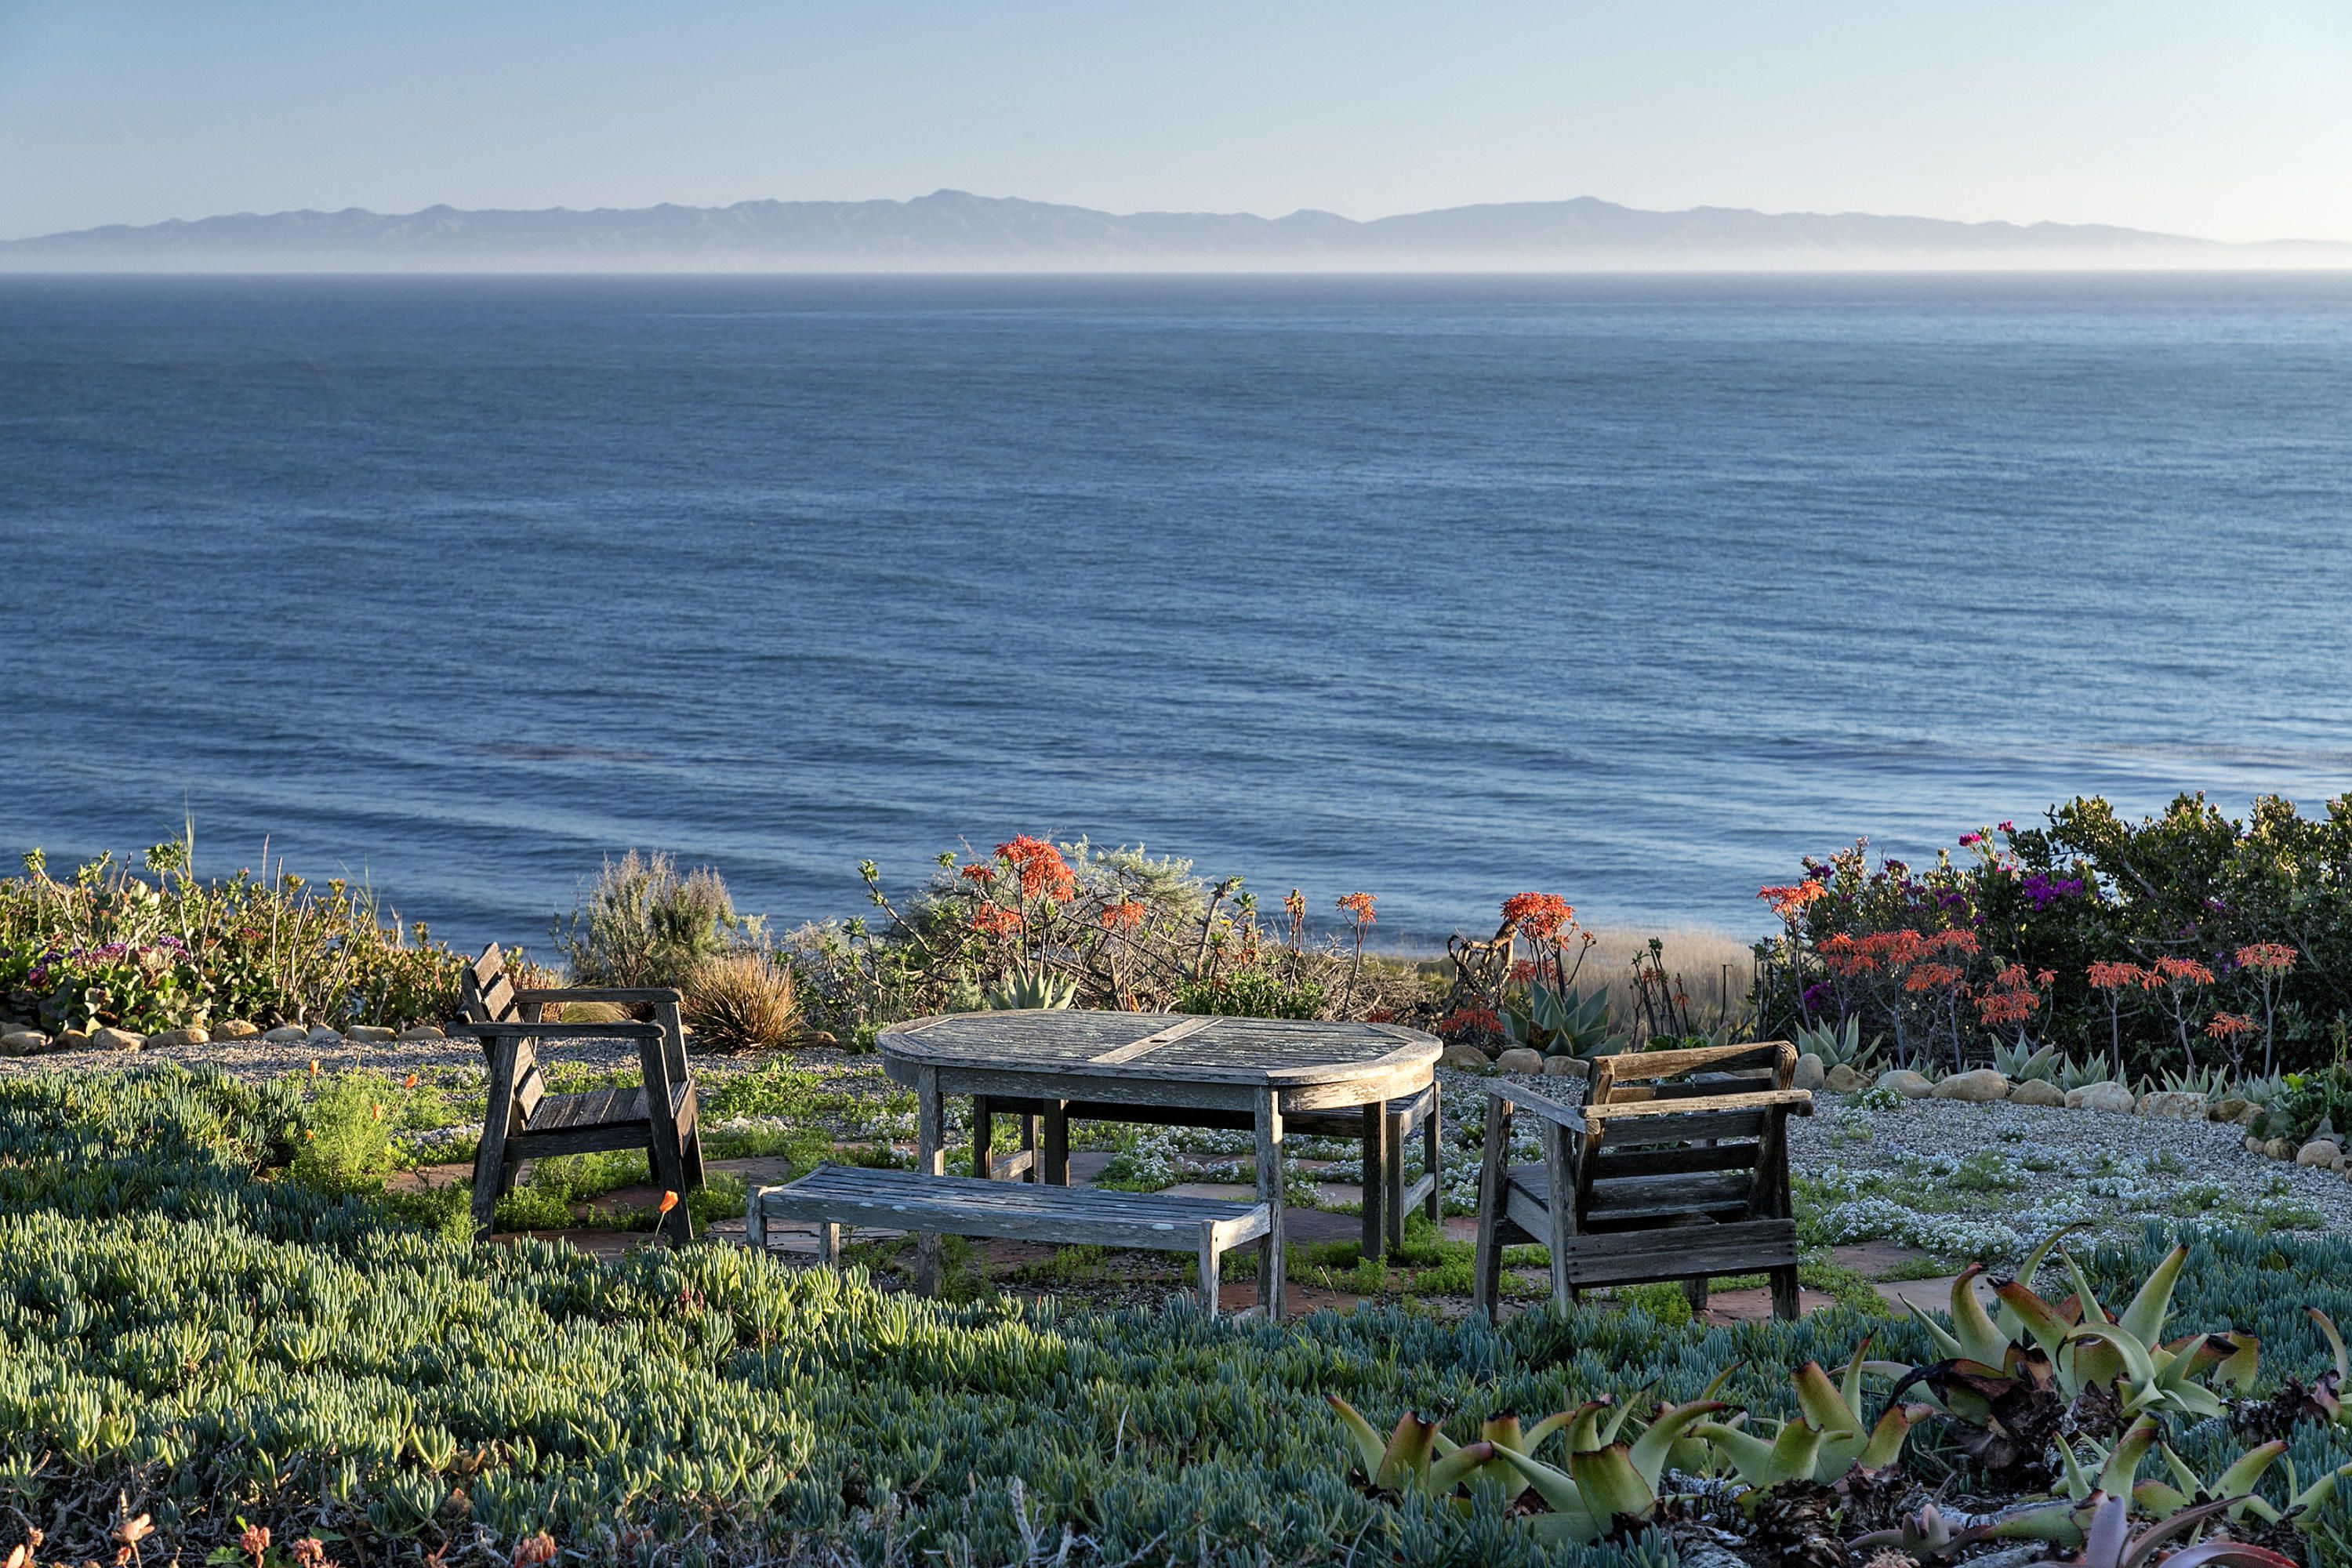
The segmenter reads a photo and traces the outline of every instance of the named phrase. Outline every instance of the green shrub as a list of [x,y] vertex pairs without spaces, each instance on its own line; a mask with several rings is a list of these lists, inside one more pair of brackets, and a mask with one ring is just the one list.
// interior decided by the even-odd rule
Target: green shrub
[[332,1194],[379,1192],[397,1163],[387,1114],[385,1085],[372,1075],[353,1072],[316,1079],[304,1108],[300,1138],[295,1148],[291,1169],[295,1177]]
[[625,987],[668,986],[687,991],[697,971],[707,962],[741,951],[758,938],[757,921],[738,915],[719,873],[705,866],[681,876],[668,854],[642,855],[633,848],[617,862],[607,860],[572,913],[556,921],[551,931],[576,984]]
[[408,929],[368,890],[335,879],[318,888],[278,867],[209,881],[195,877],[193,837],[158,844],[145,854],[143,877],[117,865],[110,854],[83,864],[63,883],[51,879],[38,848],[25,854],[26,877],[0,880],[0,996],[54,1029],[117,1026],[144,1034],[238,1018],[267,1026],[288,1022],[398,1026],[447,1017],[455,1011],[461,960],[431,940],[423,922]]
[[1185,980],[1176,988],[1173,1010],[1183,1013],[1308,1020],[1321,1016],[1327,1000],[1324,986],[1312,981],[1291,982],[1268,968],[1261,967]]

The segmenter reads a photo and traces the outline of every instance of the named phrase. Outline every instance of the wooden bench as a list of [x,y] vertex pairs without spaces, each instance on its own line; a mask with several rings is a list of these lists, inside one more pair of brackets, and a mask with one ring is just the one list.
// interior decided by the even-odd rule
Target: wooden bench
[[[1811,1113],[1811,1093],[1790,1088],[1797,1053],[1786,1041],[1755,1045],[1616,1055],[1596,1058],[1585,1078],[1583,1103],[1570,1104],[1528,1084],[1506,1081],[1489,1085],[1473,1299],[1490,1321],[1497,1310],[1501,1251],[1507,1229],[1549,1247],[1554,1300],[1570,1303],[1588,1287],[1656,1280],[1683,1280],[1695,1306],[1704,1306],[1708,1276],[1769,1272],[1775,1314],[1798,1316],[1797,1244],[1788,1178],[1785,1119]],[[1514,1110],[1538,1119],[1542,1163],[1514,1166],[1507,1163]]]
[[[1351,1110],[1293,1112],[1283,1119],[1286,1134],[1360,1141],[1364,1147],[1361,1257],[1373,1259],[1402,1245],[1404,1215],[1417,1204],[1434,1226],[1440,1221],[1443,1149],[1441,1100],[1434,1081],[1412,1094]],[[1250,1116],[1203,1110],[1076,1100],[1052,1101],[974,1096],[971,1168],[975,1175],[1067,1185],[1069,1121],[1097,1120],[1247,1131],[1255,1125]],[[994,1153],[993,1117],[1014,1116],[1018,1128],[1018,1148],[1002,1155]],[[1423,1140],[1424,1172],[1408,1184],[1404,1159],[1407,1140],[1418,1131]]]
[[787,1220],[817,1224],[819,1262],[837,1264],[843,1228],[858,1225],[920,1234],[947,1234],[1195,1253],[1202,1310],[1215,1315],[1222,1254],[1268,1234],[1267,1205],[834,1165],[826,1163],[788,1185],[756,1187],[749,1197],[746,1217],[749,1246],[765,1251],[772,1225]]
[[[647,1150],[656,1184],[680,1199],[660,1223],[674,1243],[691,1238],[687,1195],[704,1184],[696,1090],[686,1059],[680,992],[667,988],[517,988],[504,972],[501,950],[494,943],[468,966],[461,981],[463,1020],[456,1027],[479,1039],[490,1068],[486,1121],[475,1163],[472,1205],[478,1237],[490,1235],[498,1198],[511,1191],[518,1167],[526,1159],[629,1148]],[[642,1073],[639,1086],[562,1095],[549,1094],[537,1056],[541,1043],[591,1038],[635,1040]],[[599,1002],[650,1011],[651,1019],[576,1024],[541,1021],[545,1011],[572,1002]]]

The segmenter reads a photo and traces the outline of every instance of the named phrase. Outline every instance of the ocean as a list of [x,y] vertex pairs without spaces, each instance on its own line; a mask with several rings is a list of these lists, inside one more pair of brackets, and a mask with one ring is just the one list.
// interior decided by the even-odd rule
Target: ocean
[[719,867],[743,906],[782,922],[861,911],[860,859],[904,891],[946,850],[1035,832],[1186,857],[1275,902],[1295,885],[1333,926],[1339,894],[1373,891],[1381,940],[1405,949],[1492,927],[1503,896],[1556,890],[1599,924],[1764,925],[1755,888],[1858,836],[1912,857],[2084,792],[2142,813],[2200,787],[2234,809],[2270,791],[2313,809],[2352,782],[2352,276],[2273,275],[1592,278],[0,278],[0,852],[137,850],[194,820],[200,872],[259,866],[361,879],[453,942],[537,941],[604,855],[636,846]]

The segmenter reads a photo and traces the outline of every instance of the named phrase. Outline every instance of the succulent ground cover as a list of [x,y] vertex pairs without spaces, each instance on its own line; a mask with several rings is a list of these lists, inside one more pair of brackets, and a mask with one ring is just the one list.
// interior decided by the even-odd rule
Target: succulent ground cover
[[[299,1561],[299,1542],[340,1563],[1123,1562],[1662,1563],[1713,1542],[1752,1562],[1863,1560],[1840,1543],[1872,1528],[1915,1562],[1988,1524],[1979,1516],[2041,1492],[2089,1517],[2122,1449],[2141,1460],[2137,1530],[2226,1476],[2278,1512],[2352,1458],[2332,1414],[2343,1375],[2305,1307],[2352,1321],[2352,1244],[2220,1230],[2169,1262],[2157,1236],[2083,1249],[2014,1332],[1957,1317],[1947,1329],[1832,1308],[1799,1322],[1708,1328],[1629,1306],[1522,1313],[1498,1330],[1391,1307],[1277,1324],[1207,1321],[1185,1307],[1076,1313],[1002,1292],[956,1303],[877,1291],[861,1272],[796,1268],[719,1244],[641,1248],[611,1264],[540,1243],[476,1249],[445,1233],[446,1197],[371,1192],[364,1139],[329,1162],[304,1152],[351,1139],[351,1094],[297,1077],[266,1082],[155,1068],[0,1080],[0,1543],[40,1532],[37,1561]],[[2084,1489],[1980,1443],[1984,1402],[2014,1411],[2044,1362],[2081,1432],[2066,1460]],[[2332,1495],[2281,1525],[2249,1507],[2241,1531],[2305,1562],[2338,1562],[2350,1520]],[[2197,1336],[2260,1336],[2260,1367],[2242,1394]],[[2127,1331],[2179,1370],[2100,1359]],[[1370,1456],[1335,1398],[1404,1447]],[[2086,1335],[2084,1300],[2105,1301],[2118,1326]],[[1878,1407],[1893,1392],[1905,1415],[1891,1442]],[[2177,1269],[2158,1310],[2143,1280]]]

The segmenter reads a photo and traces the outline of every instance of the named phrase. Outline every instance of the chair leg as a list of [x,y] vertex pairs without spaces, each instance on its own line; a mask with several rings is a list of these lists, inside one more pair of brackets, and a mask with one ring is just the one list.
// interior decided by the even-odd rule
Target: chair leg
[[1771,1293],[1774,1315],[1785,1321],[1795,1321],[1801,1313],[1798,1269],[1794,1265],[1770,1270]]
[[499,1036],[493,1046],[483,1135],[478,1147],[471,1205],[477,1240],[487,1239],[493,1232],[497,1199],[511,1182],[511,1167],[507,1158],[507,1143],[512,1118],[519,1039]]
[[1039,1142],[1039,1117],[1035,1114],[1024,1111],[1019,1118],[1021,1148],[1029,1157],[1023,1179],[1033,1185],[1042,1181],[1038,1152]]
[[1213,1319],[1218,1314],[1221,1274],[1221,1255],[1216,1244],[1213,1222],[1203,1222],[1198,1257],[1198,1287],[1203,1314]]
[[1066,1100],[1051,1100],[1045,1102],[1045,1137],[1042,1161],[1043,1168],[1039,1179],[1042,1184],[1066,1186],[1068,1183],[1068,1121]]
[[1506,1186],[1509,1107],[1499,1096],[1488,1095],[1484,1154],[1481,1170],[1474,1273],[1474,1310],[1491,1322],[1498,1319],[1500,1235]]
[[1694,1313],[1704,1311],[1707,1307],[1709,1285],[1706,1279],[1693,1279],[1683,1281],[1683,1290],[1688,1304]]
[[835,1222],[826,1221],[819,1224],[816,1229],[818,1262],[828,1267],[837,1267],[842,1241],[843,1226]]

